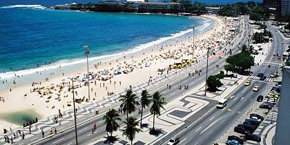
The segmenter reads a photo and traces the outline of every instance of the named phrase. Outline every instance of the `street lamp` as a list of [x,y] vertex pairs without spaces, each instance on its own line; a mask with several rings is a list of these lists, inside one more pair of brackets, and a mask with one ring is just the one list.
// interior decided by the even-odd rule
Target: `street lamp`
[[206,69],[206,73],[205,84],[206,82],[205,87],[205,97],[206,95],[207,84],[208,72],[208,62],[209,52],[210,48],[208,48],[207,51],[207,60]]
[[85,53],[84,51],[84,53],[87,58],[87,77],[88,85],[87,83],[88,87],[88,100],[90,100],[90,88],[89,73],[89,63],[88,59],[90,51],[89,47],[87,46],[89,45],[85,45],[84,48]]
[[75,100],[75,94],[74,81],[77,79],[75,78],[70,78],[72,82],[72,88],[71,86],[73,97],[73,102],[74,116],[74,121],[75,131],[76,145],[78,145],[77,129],[76,116]]
[[194,33],[195,27],[193,25],[192,36],[192,60],[194,60],[194,53],[195,55],[194,50],[195,52],[194,45]]

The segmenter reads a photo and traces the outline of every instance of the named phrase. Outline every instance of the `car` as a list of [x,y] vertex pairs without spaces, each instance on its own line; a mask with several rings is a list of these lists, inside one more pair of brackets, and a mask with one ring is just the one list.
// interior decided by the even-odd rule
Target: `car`
[[251,124],[239,124],[236,126],[245,128],[248,132],[253,133],[255,131],[256,127],[255,125]]
[[260,94],[257,98],[257,102],[262,102],[264,97],[261,95]]
[[180,139],[178,138],[174,139],[170,139],[168,143],[166,144],[169,145],[177,145],[180,141]]
[[262,103],[259,107],[259,108],[266,109],[272,109],[273,105],[272,107],[271,105],[264,102],[265,103]]
[[266,76],[262,76],[261,78],[260,76],[260,80],[265,80],[266,78]]
[[245,119],[244,124],[248,124],[247,123],[257,126],[259,126],[261,122],[262,121],[252,119],[251,118],[249,119]]
[[226,143],[226,145],[242,145],[236,140],[227,140]]
[[230,135],[232,136],[228,136],[228,140],[235,140],[239,142],[241,144],[243,144],[245,140],[241,138],[234,135]]
[[224,108],[227,104],[227,99],[222,99],[217,102],[217,106],[215,107],[220,108]]
[[275,78],[279,77],[279,74],[278,73],[274,73],[270,75],[271,78]]
[[234,128],[234,132],[240,133],[243,134],[247,134],[249,131],[243,127],[239,126],[237,126]]
[[252,83],[250,82],[252,81],[249,80],[245,81],[244,85],[247,86],[248,86]]
[[250,140],[254,141],[259,142],[261,141],[261,137],[259,135],[247,133],[245,137],[246,140]]
[[255,85],[253,89],[254,93],[255,92],[259,91],[259,86],[257,85]]
[[257,76],[257,77],[261,77],[265,75],[263,73],[259,73]]
[[253,114],[250,114],[250,117],[251,119],[256,118],[262,121],[265,120],[263,119],[265,118],[260,115],[255,113],[251,113]]

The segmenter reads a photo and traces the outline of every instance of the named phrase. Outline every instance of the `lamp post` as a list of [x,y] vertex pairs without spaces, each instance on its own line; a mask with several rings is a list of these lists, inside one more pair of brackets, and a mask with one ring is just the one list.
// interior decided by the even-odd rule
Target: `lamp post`
[[87,77],[88,85],[87,83],[88,87],[88,99],[90,102],[90,87],[89,72],[89,63],[88,59],[90,51],[89,47],[87,46],[89,45],[85,45],[84,48],[85,53],[84,51],[84,53],[87,58]]
[[194,59],[194,53],[195,55],[194,50],[195,52],[194,43],[194,33],[195,27],[193,25],[192,36],[192,62]]
[[205,97],[206,95],[207,84],[208,72],[208,62],[209,52],[210,48],[208,48],[207,51],[207,58],[206,71],[205,85]]
[[76,115],[75,100],[75,93],[74,82],[76,78],[71,78],[72,83],[72,87],[73,101],[74,116],[74,121],[75,131],[76,145],[78,145],[78,141],[77,130]]

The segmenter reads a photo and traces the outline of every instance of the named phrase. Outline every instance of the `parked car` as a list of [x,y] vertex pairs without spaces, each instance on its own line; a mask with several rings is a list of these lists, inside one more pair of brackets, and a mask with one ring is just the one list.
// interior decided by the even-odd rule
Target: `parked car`
[[259,107],[259,108],[266,109],[272,109],[273,105],[270,105],[273,103],[267,102],[263,102]]
[[242,145],[236,140],[228,140],[226,143],[226,145]]
[[168,143],[166,144],[169,145],[177,145],[180,141],[180,139],[178,138],[174,139],[170,139]]
[[257,98],[258,103],[259,102],[262,102],[264,97],[261,95],[260,94]]
[[237,136],[233,135],[232,136],[228,136],[228,140],[235,140],[239,142],[241,144],[243,144],[245,140]]
[[242,127],[246,129],[249,133],[253,133],[255,130],[256,128],[257,127],[251,124],[239,124],[236,126],[241,127]]
[[247,133],[249,134],[246,134],[245,138],[246,140],[250,140],[254,141],[259,142],[261,141],[261,137],[258,135]]
[[251,113],[253,114],[250,114],[250,118],[253,119],[257,118],[259,120],[263,121],[264,119],[265,118],[260,115],[255,113]]
[[240,126],[236,126],[234,129],[235,132],[243,134],[247,134],[248,132],[245,128]]
[[261,121],[256,120],[252,119],[245,119],[244,123],[248,123],[247,122],[253,125],[258,126],[260,125]]

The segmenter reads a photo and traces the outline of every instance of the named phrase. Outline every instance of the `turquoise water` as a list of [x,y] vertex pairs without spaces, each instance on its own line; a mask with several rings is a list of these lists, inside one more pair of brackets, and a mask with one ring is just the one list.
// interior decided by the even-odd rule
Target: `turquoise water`
[[84,58],[83,49],[83,45],[89,45],[91,49],[91,56],[98,56],[120,52],[128,50],[142,44],[157,40],[159,38],[169,36],[180,31],[189,29],[193,26],[201,26],[205,21],[201,19],[191,19],[187,17],[182,17],[158,15],[144,15],[136,14],[114,13],[100,13],[86,12],[64,11],[59,11],[44,9],[29,8],[1,7],[0,12],[0,72],[7,72],[11,71],[35,68],[43,65],[65,60]]
[[24,123],[35,120],[36,117],[39,119],[37,120],[41,119],[40,115],[35,112],[36,111],[30,110],[23,110],[25,111],[14,112],[10,113],[0,114],[0,119],[2,120],[6,120],[4,121],[10,122],[14,124],[20,125],[24,125],[22,124]]

